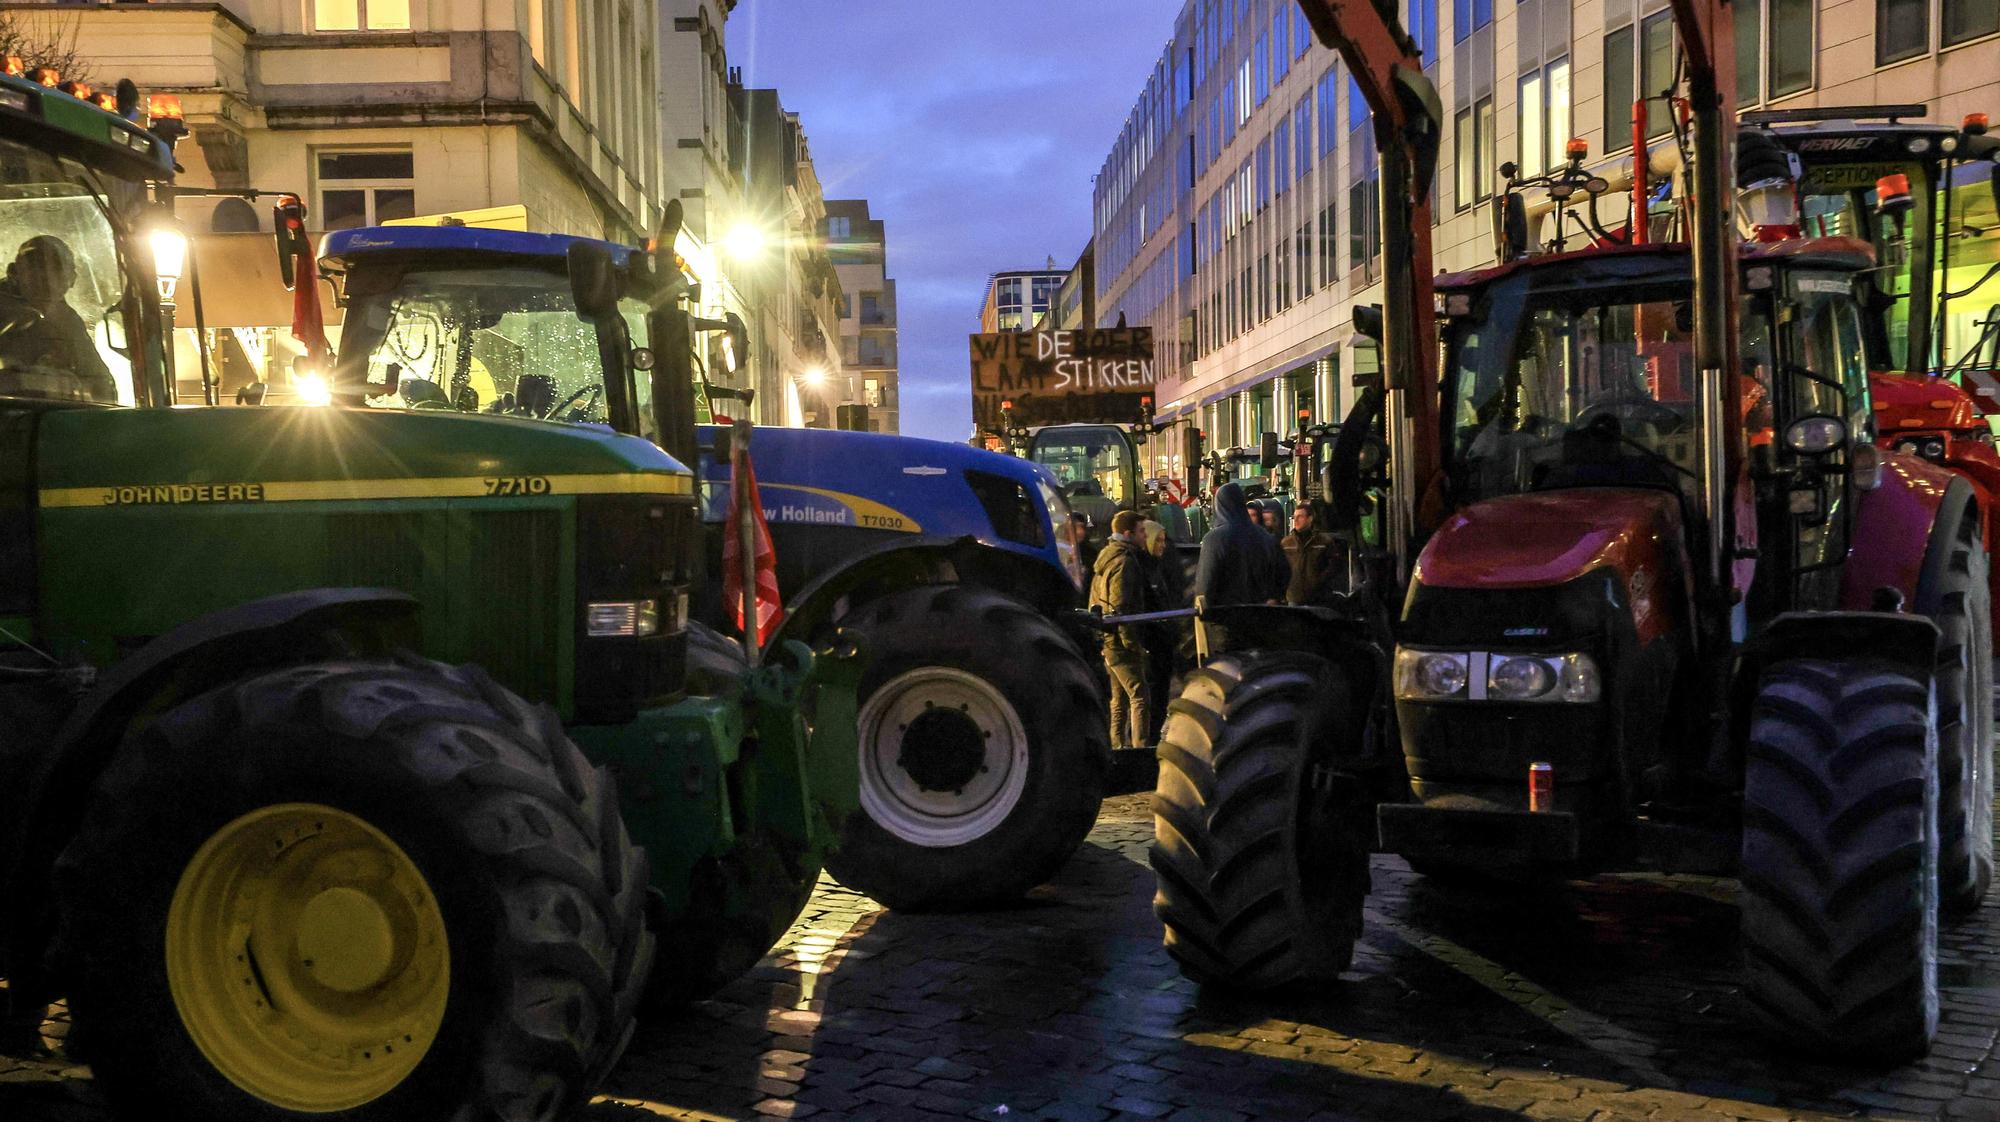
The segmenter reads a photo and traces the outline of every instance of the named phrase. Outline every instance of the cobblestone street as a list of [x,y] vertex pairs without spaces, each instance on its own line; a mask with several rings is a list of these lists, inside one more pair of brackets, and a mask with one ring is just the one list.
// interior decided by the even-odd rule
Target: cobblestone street
[[[584,1113],[588,1122],[635,1122],[646,1117],[741,1119],[1126,1118],[1202,1122],[1327,1119],[1546,1119],[1771,1120],[1845,1117],[2000,1120],[2000,938],[1996,905],[1946,929],[1941,967],[1945,1012],[1938,1045],[1925,1062],[1885,1072],[1830,1067],[1771,1054],[1733,1018],[1736,940],[1733,882],[1692,878],[1615,878],[1571,886],[1554,895],[1441,892],[1393,858],[1377,858],[1368,929],[1354,966],[1334,992],[1294,1001],[1218,1001],[1182,980],[1160,947],[1145,856],[1152,825],[1143,794],[1109,801],[1094,835],[1060,878],[1014,911],[964,916],[901,915],[827,882],[781,949],[754,973],[679,1020],[643,1028],[605,1096]],[[12,1122],[105,1122],[83,1070],[59,1061],[0,1058],[0,1117]]]

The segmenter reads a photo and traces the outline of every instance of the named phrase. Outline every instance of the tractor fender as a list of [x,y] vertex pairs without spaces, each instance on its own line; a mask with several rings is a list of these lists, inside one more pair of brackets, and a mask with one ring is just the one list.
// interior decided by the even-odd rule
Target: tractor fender
[[1911,612],[1928,615],[1936,606],[1924,607],[1924,595],[1936,586],[1936,574],[1940,572],[1962,517],[1979,517],[1974,489],[1965,478],[1913,455],[1883,452],[1881,484],[1873,490],[1860,493],[1850,535],[1850,548],[1842,579],[1841,608],[1865,613],[1876,607],[1878,590],[1889,589],[1899,593]]
[[195,619],[145,644],[111,668],[81,698],[27,778],[22,811],[7,838],[7,863],[0,931],[16,974],[12,986],[33,992],[20,975],[38,964],[49,912],[44,906],[48,874],[80,817],[95,782],[133,721],[242,675],[335,654],[416,647],[418,602],[407,594],[387,589],[319,589],[285,594],[245,603]]
[[1079,594],[1066,575],[1041,558],[990,546],[975,537],[905,536],[882,542],[845,558],[838,566],[821,572],[785,602],[786,617],[771,643],[793,638],[809,644],[856,602],[853,593],[894,590],[924,583],[955,583],[990,587],[1027,603],[1044,614],[1054,616],[1061,608],[1074,606]]

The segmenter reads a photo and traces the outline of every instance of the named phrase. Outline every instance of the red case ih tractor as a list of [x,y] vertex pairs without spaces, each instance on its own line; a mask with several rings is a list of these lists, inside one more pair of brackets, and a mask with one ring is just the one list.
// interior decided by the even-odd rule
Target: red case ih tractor
[[[1991,630],[1982,513],[1968,484],[1938,466],[1874,446],[1860,283],[1872,250],[1851,238],[1741,245],[1730,217],[1734,51],[1727,4],[1676,0],[1694,120],[1692,243],[1609,247],[1515,261],[1432,285],[1427,204],[1441,117],[1412,42],[1375,4],[1303,0],[1320,38],[1343,52],[1372,109],[1381,162],[1386,261],[1383,388],[1364,393],[1357,415],[1378,406],[1389,445],[1387,547],[1340,606],[1204,608],[1237,645],[1192,676],[1163,733],[1153,858],[1167,949],[1191,978],[1260,990],[1333,977],[1348,964],[1361,924],[1370,849],[1403,854],[1420,870],[1526,875],[1645,869],[1735,873],[1741,880],[1746,1005],[1752,1019],[1784,1045],[1884,1060],[1925,1051],[1936,1028],[1938,913],[1977,902],[1991,877]],[[1364,443],[1332,450],[1332,520],[1350,532]]]

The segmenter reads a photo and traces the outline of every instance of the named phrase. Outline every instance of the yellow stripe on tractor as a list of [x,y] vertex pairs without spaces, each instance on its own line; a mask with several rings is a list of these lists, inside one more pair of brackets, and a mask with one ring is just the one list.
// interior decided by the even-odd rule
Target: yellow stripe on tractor
[[461,498],[499,498],[568,495],[649,495],[682,496],[692,494],[692,476],[641,473],[573,475],[418,478],[366,480],[259,481],[219,483],[162,483],[42,489],[40,504],[46,509],[86,507]]

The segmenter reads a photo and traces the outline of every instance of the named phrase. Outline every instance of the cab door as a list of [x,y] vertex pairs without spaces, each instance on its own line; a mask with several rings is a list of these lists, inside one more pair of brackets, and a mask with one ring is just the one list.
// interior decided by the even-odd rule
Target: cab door
[[[1785,303],[1778,317],[1780,362],[1772,395],[1776,413],[1771,451],[1786,533],[1768,547],[1783,550],[1792,579],[1792,607],[1802,610],[1829,610],[1838,606],[1842,563],[1848,551],[1853,513],[1849,485],[1850,449],[1873,442],[1874,424],[1869,397],[1862,317],[1852,274],[1802,271],[1788,276]],[[1842,447],[1817,455],[1793,450],[1784,435],[1799,421],[1815,417],[1837,418],[1847,426],[1848,440]]]

